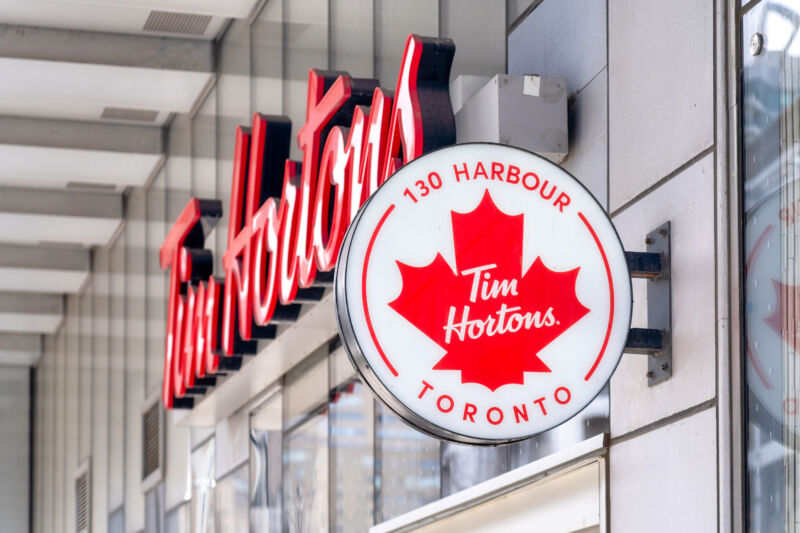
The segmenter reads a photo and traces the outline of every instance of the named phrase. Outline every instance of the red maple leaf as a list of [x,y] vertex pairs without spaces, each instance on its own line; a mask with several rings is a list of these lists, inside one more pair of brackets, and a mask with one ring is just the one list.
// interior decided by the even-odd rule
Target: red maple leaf
[[547,268],[538,256],[527,272],[522,272],[523,215],[509,216],[498,209],[487,190],[477,208],[468,213],[451,212],[456,262],[455,271],[439,253],[428,266],[414,267],[397,261],[403,283],[400,295],[388,305],[447,352],[433,368],[437,370],[460,370],[462,383],[475,383],[484,385],[493,391],[506,384],[524,384],[524,372],[551,372],[537,353],[589,312],[577,299],[575,285],[579,268],[564,272],[555,272]]

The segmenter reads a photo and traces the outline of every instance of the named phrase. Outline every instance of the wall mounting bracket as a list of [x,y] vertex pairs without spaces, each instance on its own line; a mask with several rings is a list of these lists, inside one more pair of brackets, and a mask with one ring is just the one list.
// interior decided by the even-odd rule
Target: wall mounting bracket
[[625,252],[626,259],[631,278],[647,279],[647,302],[648,328],[631,328],[627,339],[625,353],[648,355],[648,385],[653,386],[672,377],[671,306],[670,254],[670,223],[666,222],[648,234],[645,240],[647,252]]

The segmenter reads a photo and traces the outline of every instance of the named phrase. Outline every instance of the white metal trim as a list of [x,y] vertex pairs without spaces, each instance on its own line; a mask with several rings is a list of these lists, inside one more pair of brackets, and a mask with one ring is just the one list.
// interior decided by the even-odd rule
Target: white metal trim
[[[369,533],[384,533],[409,531],[488,501],[545,478],[569,472],[598,460],[606,455],[608,444],[607,434],[600,434],[523,466],[399,516],[370,528]],[[601,493],[600,509],[602,530],[602,519],[605,515],[605,503],[602,497],[603,487],[600,487]],[[601,463],[601,470],[605,468]]]

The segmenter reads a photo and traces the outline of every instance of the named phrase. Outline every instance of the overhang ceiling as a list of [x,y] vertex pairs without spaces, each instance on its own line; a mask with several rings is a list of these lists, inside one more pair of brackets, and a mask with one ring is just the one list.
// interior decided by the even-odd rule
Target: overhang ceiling
[[41,351],[41,335],[54,333],[63,321],[63,295],[79,292],[89,278],[91,248],[108,245],[124,221],[124,195],[129,188],[144,186],[164,163],[165,128],[176,114],[190,113],[215,77],[215,41],[230,18],[246,18],[254,11],[258,0],[7,0],[0,0],[0,139],[0,283],[0,364],[34,365]]
[[237,18],[246,17],[255,4],[254,0],[200,0],[196,1],[188,0],[93,0],[3,0],[0,4],[0,20],[7,24],[27,26],[135,34],[158,34],[169,35],[173,32],[156,32],[143,30],[152,10],[165,11],[191,15],[212,16],[202,35],[185,34],[186,38],[197,38],[210,40],[216,37],[227,18]]

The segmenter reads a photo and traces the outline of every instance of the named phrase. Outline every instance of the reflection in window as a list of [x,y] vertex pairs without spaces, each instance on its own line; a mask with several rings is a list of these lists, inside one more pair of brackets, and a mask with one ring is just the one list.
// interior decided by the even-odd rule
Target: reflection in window
[[217,533],[248,533],[249,484],[249,466],[245,464],[240,467],[222,479],[218,481],[215,489],[216,497],[216,503],[215,512]]
[[190,504],[187,502],[173,509],[166,515],[165,522],[165,529],[166,533],[190,533],[191,513]]
[[145,531],[150,532],[159,532],[164,531],[164,501],[165,491],[163,482],[158,484],[144,495],[145,503],[144,507],[145,513]]
[[535,437],[510,445],[510,469],[517,468],[537,460],[599,434],[609,431],[609,388],[607,384],[591,403],[567,422]]
[[496,447],[479,447],[462,445],[443,441],[441,456],[442,496],[444,497],[506,472],[508,468],[508,447],[504,446]]
[[800,320],[797,310],[800,303],[800,263],[797,259],[800,233],[800,121],[800,16],[790,2],[763,1],[745,14],[742,23],[743,50],[748,50],[749,41],[756,32],[764,36],[764,50],[755,57],[746,52],[742,58],[742,164],[744,172],[744,255],[743,260],[745,309],[746,418],[748,531],[794,531],[798,507],[798,463],[800,448],[797,434],[800,423],[797,406],[800,367],[797,363]]
[[361,382],[351,382],[339,388],[332,396],[329,413],[333,493],[332,531],[342,532],[357,531],[366,531],[373,523],[373,433],[374,401],[371,393]]
[[215,533],[213,520],[214,504],[215,469],[215,438],[210,438],[207,442],[201,445],[193,451],[191,456],[192,478],[192,497],[191,501],[192,529],[193,533]]
[[328,530],[328,426],[327,413],[323,411],[310,416],[308,420],[289,432],[284,438],[283,473],[283,493],[285,530],[291,533],[323,532]]
[[250,532],[255,533],[273,533],[281,531],[281,508],[282,416],[282,397],[279,395],[269,400],[251,415],[250,423]]
[[124,533],[124,512],[122,506],[114,512],[110,513],[108,523],[108,533]]
[[423,434],[406,424],[381,404],[378,404],[376,423],[376,489],[378,493],[376,522],[384,521],[436,500],[440,498],[440,450],[439,441]]

